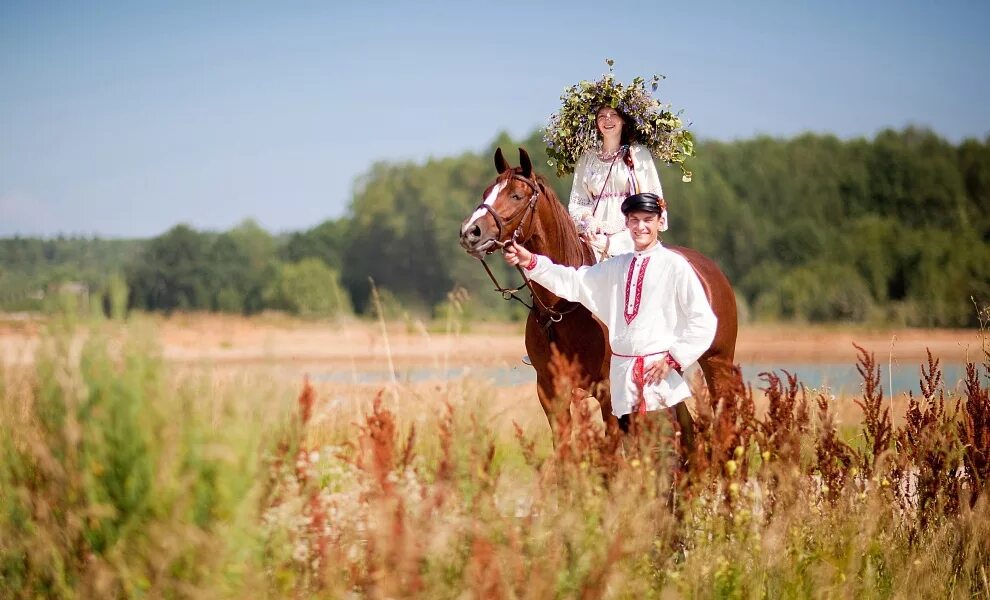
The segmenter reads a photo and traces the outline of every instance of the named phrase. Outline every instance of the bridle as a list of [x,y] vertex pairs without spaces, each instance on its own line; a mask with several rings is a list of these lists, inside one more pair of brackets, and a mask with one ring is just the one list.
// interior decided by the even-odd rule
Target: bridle
[[[514,172],[510,178],[526,183],[532,189],[532,194],[525,204],[516,209],[510,216],[504,219],[489,204],[482,202],[476,209],[484,209],[492,216],[497,228],[497,235],[486,247],[483,255],[477,257],[495,286],[495,291],[500,293],[504,300],[514,299],[533,311],[537,304],[550,317],[544,326],[549,334],[550,325],[561,321],[564,315],[577,308],[578,303],[563,311],[559,311],[545,304],[536,293],[530,280],[521,266],[515,265],[524,282],[515,288],[504,288],[498,281],[485,259],[498,249],[502,249],[511,241],[521,245],[529,241],[533,233],[521,240],[521,233],[524,229],[523,224],[530,226],[536,210],[536,204],[543,190],[542,185],[532,179]],[[529,304],[515,294],[528,286],[534,304]],[[519,221],[512,230],[511,234],[503,243],[503,233],[518,217]]]
[[484,209],[491,215],[496,224],[497,234],[485,252],[485,256],[489,255],[502,248],[509,243],[500,241],[503,237],[503,230],[519,216],[519,222],[512,231],[511,240],[521,244],[529,240],[520,240],[520,232],[523,228],[524,221],[532,221],[536,205],[542,189],[538,183],[531,179],[519,174],[514,174],[508,179],[514,179],[526,183],[533,191],[528,201],[515,210],[508,218],[504,219],[496,212],[492,206],[483,201],[476,209]]

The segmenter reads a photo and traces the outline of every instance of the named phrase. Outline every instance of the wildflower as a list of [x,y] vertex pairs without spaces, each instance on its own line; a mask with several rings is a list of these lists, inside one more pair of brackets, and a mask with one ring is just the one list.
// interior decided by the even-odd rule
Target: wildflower
[[733,517],[733,522],[736,527],[743,525],[746,521],[748,516],[747,511],[737,511]]
[[734,450],[734,457],[737,459],[743,458],[742,457],[744,453],[744,449],[743,446],[737,446]]
[[296,562],[303,563],[305,562],[309,554],[307,546],[304,542],[301,542],[296,544],[293,551],[293,558]]
[[736,472],[737,468],[737,464],[735,460],[730,459],[730,460],[726,462],[726,470],[730,476]]

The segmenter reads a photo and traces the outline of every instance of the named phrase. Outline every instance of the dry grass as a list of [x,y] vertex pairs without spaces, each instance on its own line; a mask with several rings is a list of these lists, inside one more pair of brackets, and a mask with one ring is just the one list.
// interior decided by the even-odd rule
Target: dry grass
[[[574,402],[570,430],[556,449],[530,390],[502,389],[472,379],[381,387],[307,382],[279,362],[247,369],[202,367],[165,361],[157,332],[105,324],[39,336],[39,357],[0,375],[0,597],[507,597],[983,597],[989,594],[990,529],[985,483],[990,475],[990,409],[986,362],[972,365],[963,394],[945,388],[935,356],[925,359],[920,390],[892,413],[877,381],[877,359],[866,350],[858,356],[865,390],[855,399],[834,399],[823,390],[808,390],[784,373],[766,374],[762,392],[739,387],[696,399],[698,425],[694,449],[682,448],[676,425],[660,415],[643,422],[635,436],[610,440],[587,402]],[[556,366],[560,380],[579,379],[564,360]]]

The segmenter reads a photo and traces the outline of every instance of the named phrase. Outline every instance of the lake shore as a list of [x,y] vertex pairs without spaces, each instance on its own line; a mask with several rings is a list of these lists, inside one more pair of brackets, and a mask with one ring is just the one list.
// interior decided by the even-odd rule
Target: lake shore
[[[169,317],[141,316],[157,334],[166,361],[178,363],[240,364],[245,363],[313,364],[361,369],[392,365],[397,367],[426,366],[464,366],[518,363],[525,350],[521,323],[479,323],[443,331],[419,322],[392,323],[385,327],[376,322],[352,320],[340,323],[301,320],[278,315],[250,317],[204,314],[182,314]],[[872,328],[857,326],[755,325],[740,328],[735,359],[741,364],[781,361],[815,363],[853,363],[858,355],[854,343],[875,354],[878,361],[922,362],[928,349],[944,362],[982,361],[982,339],[979,330],[953,329]],[[45,324],[37,319],[0,319],[0,360],[7,364],[32,364]]]

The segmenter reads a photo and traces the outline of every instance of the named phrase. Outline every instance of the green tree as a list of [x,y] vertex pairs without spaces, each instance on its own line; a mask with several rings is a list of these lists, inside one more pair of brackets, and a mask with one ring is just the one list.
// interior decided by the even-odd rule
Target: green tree
[[308,230],[291,234],[288,241],[280,251],[280,258],[287,262],[297,262],[307,258],[316,258],[321,260],[331,267],[339,270],[342,264],[344,250],[347,246],[351,224],[349,219],[339,219],[337,220],[328,220]]
[[268,293],[270,305],[304,316],[333,317],[351,314],[352,310],[348,296],[340,284],[338,273],[326,266],[324,262],[316,258],[306,258],[296,263],[283,264],[280,268],[273,288]]
[[981,143],[972,139],[964,141],[960,147],[958,153],[959,166],[968,201],[968,208],[967,213],[972,224],[984,242],[990,242],[990,135]]
[[847,265],[822,262],[801,267],[787,272],[773,282],[774,284],[757,297],[757,312],[764,314],[777,314],[786,318],[814,322],[845,321],[863,321],[872,313],[873,302],[867,285],[853,268]]
[[128,285],[131,290],[132,306],[152,310],[162,310],[168,312],[178,309],[200,309],[210,307],[210,271],[206,258],[209,245],[206,237],[186,225],[178,225],[162,235],[150,241],[136,264],[128,275]]

